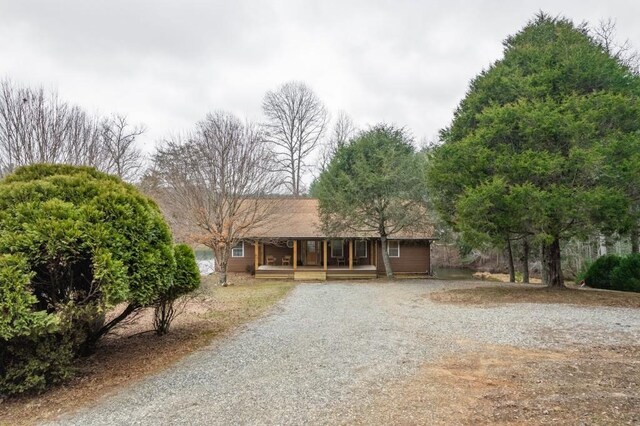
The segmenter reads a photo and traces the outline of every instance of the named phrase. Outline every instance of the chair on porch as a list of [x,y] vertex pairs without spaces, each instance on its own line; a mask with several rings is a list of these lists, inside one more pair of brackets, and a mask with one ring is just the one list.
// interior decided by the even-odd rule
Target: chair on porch
[[282,265],[291,265],[291,256],[289,255],[287,255],[282,257]]
[[267,256],[266,257],[266,265],[275,265],[276,261],[276,258],[273,256],[269,255]]
[[344,257],[337,257],[336,260],[337,266],[344,265],[346,265],[346,261]]

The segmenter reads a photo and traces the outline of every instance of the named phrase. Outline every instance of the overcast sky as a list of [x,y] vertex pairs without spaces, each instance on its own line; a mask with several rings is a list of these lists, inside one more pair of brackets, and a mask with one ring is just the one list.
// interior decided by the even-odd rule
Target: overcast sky
[[126,113],[131,121],[146,124],[148,131],[141,140],[148,151],[164,135],[188,130],[209,111],[223,109],[252,120],[261,120],[261,103],[264,93],[291,79],[308,83],[335,116],[340,109],[346,111],[360,127],[384,121],[407,127],[417,139],[434,137],[451,119],[453,110],[464,95],[471,78],[501,56],[503,38],[519,30],[538,10],[596,24],[601,18],[615,18],[619,36],[640,49],[640,2],[634,0],[518,1],[316,1],[242,1],[80,0],[58,1],[0,0],[0,78],[8,77],[17,82],[57,89],[63,98],[96,113]]

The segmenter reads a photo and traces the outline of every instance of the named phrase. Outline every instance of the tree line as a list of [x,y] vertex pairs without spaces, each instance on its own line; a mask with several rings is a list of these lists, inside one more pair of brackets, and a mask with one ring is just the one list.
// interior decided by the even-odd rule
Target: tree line
[[[180,239],[200,242],[213,250],[225,284],[225,270],[232,247],[273,212],[267,195],[310,193],[319,198],[323,226],[329,235],[346,230],[372,232],[384,240],[392,234],[424,227],[431,209],[471,247],[506,247],[512,278],[515,274],[514,250],[521,253],[523,275],[527,278],[530,253],[541,253],[544,283],[562,287],[561,244],[595,234],[629,236],[633,251],[638,251],[640,212],[640,118],[638,56],[628,43],[617,43],[614,22],[605,20],[596,28],[540,13],[516,34],[505,39],[503,57],[474,78],[450,125],[441,131],[437,145],[418,152],[408,130],[384,123],[359,131],[347,114],[339,113],[333,130],[329,132],[330,114],[318,96],[303,82],[288,82],[263,96],[264,123],[250,123],[224,111],[208,113],[190,132],[164,140],[153,155],[139,185],[158,200]],[[30,162],[78,162],[123,175],[139,159],[133,142],[142,130],[123,121],[94,118],[42,91],[18,88],[5,81],[0,117],[0,139],[3,169]],[[315,177],[310,188],[304,188],[305,177],[312,173]]]

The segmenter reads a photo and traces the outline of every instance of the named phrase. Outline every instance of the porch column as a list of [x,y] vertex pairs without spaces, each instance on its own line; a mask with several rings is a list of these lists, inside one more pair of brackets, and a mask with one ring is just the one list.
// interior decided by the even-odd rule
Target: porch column
[[353,240],[351,239],[349,239],[349,270],[352,270],[353,268]]
[[374,266],[374,240],[371,240],[370,243],[369,255],[370,257],[370,265]]
[[254,245],[254,271],[257,271],[259,266],[259,244],[258,240],[255,240]]
[[374,253],[373,262],[373,266],[376,266],[377,268],[378,248],[377,250],[378,245],[377,244],[377,240],[374,240],[373,243]]
[[297,268],[297,240],[293,240],[293,270],[295,271]]
[[328,264],[327,260],[328,260],[327,248],[328,248],[327,240],[324,240],[323,243],[323,263],[324,271],[327,271]]

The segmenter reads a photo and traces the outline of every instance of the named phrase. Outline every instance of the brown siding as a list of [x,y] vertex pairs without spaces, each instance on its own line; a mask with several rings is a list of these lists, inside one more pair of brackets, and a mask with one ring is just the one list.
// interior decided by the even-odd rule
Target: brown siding
[[[430,270],[430,247],[428,242],[400,241],[400,257],[397,258],[393,257],[390,258],[391,266],[394,273],[404,273],[427,274]],[[378,248],[377,270],[379,274],[385,274],[384,263],[383,265],[381,242],[377,241]]]
[[244,246],[244,257],[230,257],[227,268],[228,272],[247,272],[247,268],[252,268],[254,264],[254,246],[253,242],[245,241]]

